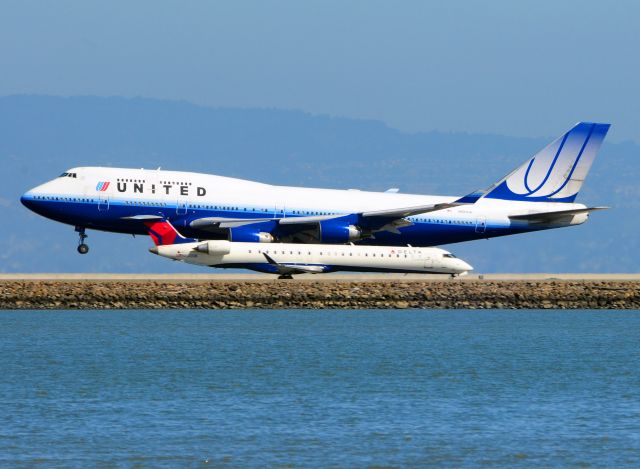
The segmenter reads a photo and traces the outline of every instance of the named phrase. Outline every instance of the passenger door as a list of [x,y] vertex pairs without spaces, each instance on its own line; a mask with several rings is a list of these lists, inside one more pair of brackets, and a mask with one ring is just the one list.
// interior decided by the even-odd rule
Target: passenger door
[[274,218],[285,218],[285,208],[284,204],[276,204],[274,208]]
[[98,210],[101,211],[108,211],[109,209],[109,197],[107,196],[99,196]]
[[182,199],[177,201],[177,205],[176,212],[177,215],[185,215],[187,214],[188,206],[188,202],[186,199]]
[[426,253],[420,249],[416,249],[413,253],[413,258],[419,263],[417,264],[427,269],[433,268],[433,263],[434,261],[431,255]]

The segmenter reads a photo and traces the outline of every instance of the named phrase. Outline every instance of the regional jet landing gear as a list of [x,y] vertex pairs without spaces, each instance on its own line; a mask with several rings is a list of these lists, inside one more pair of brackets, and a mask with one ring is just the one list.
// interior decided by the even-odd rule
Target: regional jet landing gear
[[75,231],[79,233],[79,243],[77,249],[78,253],[83,254],[85,254],[89,252],[89,247],[88,245],[84,243],[85,239],[89,236],[85,234],[85,228],[83,227],[76,226]]

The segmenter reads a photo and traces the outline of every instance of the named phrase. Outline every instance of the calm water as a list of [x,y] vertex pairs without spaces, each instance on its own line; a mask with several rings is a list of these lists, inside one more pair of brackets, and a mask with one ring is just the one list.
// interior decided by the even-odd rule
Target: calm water
[[0,313],[0,465],[111,466],[335,466],[339,467],[520,465],[527,466],[637,466],[640,462],[640,312],[581,311],[575,312],[537,311],[169,311],[75,311],[5,312]]

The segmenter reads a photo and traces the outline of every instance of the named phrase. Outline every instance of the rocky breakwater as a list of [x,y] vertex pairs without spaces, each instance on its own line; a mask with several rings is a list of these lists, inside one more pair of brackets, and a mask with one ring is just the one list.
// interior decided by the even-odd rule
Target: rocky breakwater
[[373,308],[452,308],[485,309],[491,308],[640,309],[640,282],[630,281],[502,281],[468,280],[418,281],[346,281],[342,280],[302,281],[297,280],[283,281],[271,280],[249,281],[64,281],[13,281],[0,281],[0,309],[171,309],[180,308],[225,309],[262,308],[268,309],[295,308],[319,309],[326,308],[368,309]]

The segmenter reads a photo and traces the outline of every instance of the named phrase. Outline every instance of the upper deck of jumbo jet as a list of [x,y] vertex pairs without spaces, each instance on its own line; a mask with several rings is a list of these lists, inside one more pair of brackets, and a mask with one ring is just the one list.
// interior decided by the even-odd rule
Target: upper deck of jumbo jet
[[138,196],[142,194],[151,197],[151,193],[147,190],[137,195],[133,190],[133,184],[154,184],[160,187],[153,194],[158,197],[178,195],[193,196],[193,192],[177,193],[161,190],[160,186],[203,186],[209,195],[242,194],[246,197],[266,197],[289,207],[300,205],[314,206],[329,201],[341,201],[351,209],[353,205],[367,209],[374,207],[381,209],[423,203],[427,200],[431,203],[443,203],[452,201],[456,197],[446,196],[437,196],[371,191],[352,189],[347,192],[347,199],[343,189],[333,189],[275,185],[249,180],[203,173],[175,171],[156,169],[142,169],[103,167],[75,167],[66,170],[59,176],[26,192],[22,200],[34,195],[96,195],[96,184],[105,183],[100,188],[101,195],[109,195],[113,197],[124,192]]
[[258,182],[228,177],[191,172],[169,171],[158,169],[102,167],[75,167],[66,170],[58,176],[42,184],[31,189],[25,193],[26,196],[37,194],[59,194],[86,188],[89,192],[94,191],[96,183],[101,181],[109,182],[115,189],[117,182],[123,182],[157,184],[165,183],[175,185],[204,182],[211,184],[228,186],[240,189],[252,189],[269,186]]

